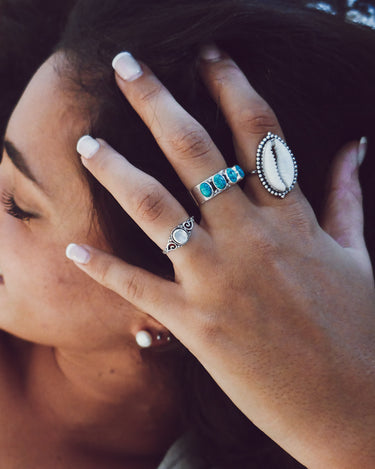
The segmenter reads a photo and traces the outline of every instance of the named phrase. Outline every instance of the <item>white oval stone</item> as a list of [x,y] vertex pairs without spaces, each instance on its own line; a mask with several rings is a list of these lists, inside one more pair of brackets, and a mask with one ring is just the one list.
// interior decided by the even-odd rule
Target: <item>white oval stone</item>
[[174,230],[172,234],[173,239],[176,243],[181,245],[185,244],[188,240],[188,233],[184,230],[179,228],[179,229]]

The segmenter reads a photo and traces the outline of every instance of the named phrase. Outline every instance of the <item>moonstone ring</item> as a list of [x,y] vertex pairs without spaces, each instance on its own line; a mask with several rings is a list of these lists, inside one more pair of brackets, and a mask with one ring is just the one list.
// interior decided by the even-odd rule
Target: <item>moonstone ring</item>
[[190,217],[185,221],[178,225],[172,230],[168,240],[166,248],[163,251],[164,254],[166,254],[173,250],[174,250],[183,246],[187,243],[190,238],[194,225],[194,217]]
[[224,169],[206,179],[192,189],[191,194],[198,205],[201,205],[207,201],[215,197],[239,182],[245,177],[245,173],[240,166],[236,165],[232,167]]
[[262,184],[267,190],[271,194],[278,197],[283,198],[293,189],[297,181],[297,164],[293,153],[282,138],[270,132],[260,143],[257,150],[256,165],[256,169],[250,172],[250,174],[257,174]]

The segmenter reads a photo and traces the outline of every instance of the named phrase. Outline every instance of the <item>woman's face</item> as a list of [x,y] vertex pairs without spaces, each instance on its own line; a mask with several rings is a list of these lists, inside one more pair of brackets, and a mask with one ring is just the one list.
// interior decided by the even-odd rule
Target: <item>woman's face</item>
[[35,74],[13,112],[6,131],[4,148],[0,170],[0,186],[2,205],[0,212],[0,267],[1,271],[0,300],[0,328],[24,339],[48,345],[75,347],[95,347],[115,345],[117,336],[120,344],[138,314],[124,300],[95,283],[65,257],[65,247],[71,242],[86,243],[106,248],[106,244],[92,217],[92,205],[89,188],[82,174],[79,158],[75,150],[76,141],[85,131],[85,121],[72,97],[64,93],[61,80],[54,68],[54,59],[50,58]]

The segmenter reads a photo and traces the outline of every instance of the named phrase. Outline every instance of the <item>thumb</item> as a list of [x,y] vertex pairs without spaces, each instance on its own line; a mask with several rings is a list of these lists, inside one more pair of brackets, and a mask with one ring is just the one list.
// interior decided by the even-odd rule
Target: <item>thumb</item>
[[339,151],[334,160],[332,165],[328,193],[321,224],[324,230],[343,247],[367,252],[363,235],[363,218],[362,193],[358,177],[359,168],[364,159],[367,148],[367,140],[364,136],[359,142],[352,142],[346,145]]

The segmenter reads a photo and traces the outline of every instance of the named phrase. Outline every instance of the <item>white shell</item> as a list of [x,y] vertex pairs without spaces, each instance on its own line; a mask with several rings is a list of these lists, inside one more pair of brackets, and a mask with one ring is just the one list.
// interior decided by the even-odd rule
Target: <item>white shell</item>
[[281,141],[275,140],[275,144],[277,156],[277,161],[278,169],[280,177],[286,186],[287,191],[292,186],[294,179],[295,169],[295,165],[292,157],[291,156],[289,151]]
[[262,165],[263,174],[269,186],[273,189],[279,192],[283,192],[287,189],[286,185],[281,178],[278,169],[278,158],[276,162],[272,148],[274,145],[273,141],[269,140],[264,146],[263,150]]
[[270,133],[261,143],[258,151],[257,164],[258,172],[260,171],[261,180],[263,184],[272,194],[284,197],[293,187],[296,181],[296,175],[297,173],[295,160],[291,152],[283,140],[279,137]]

